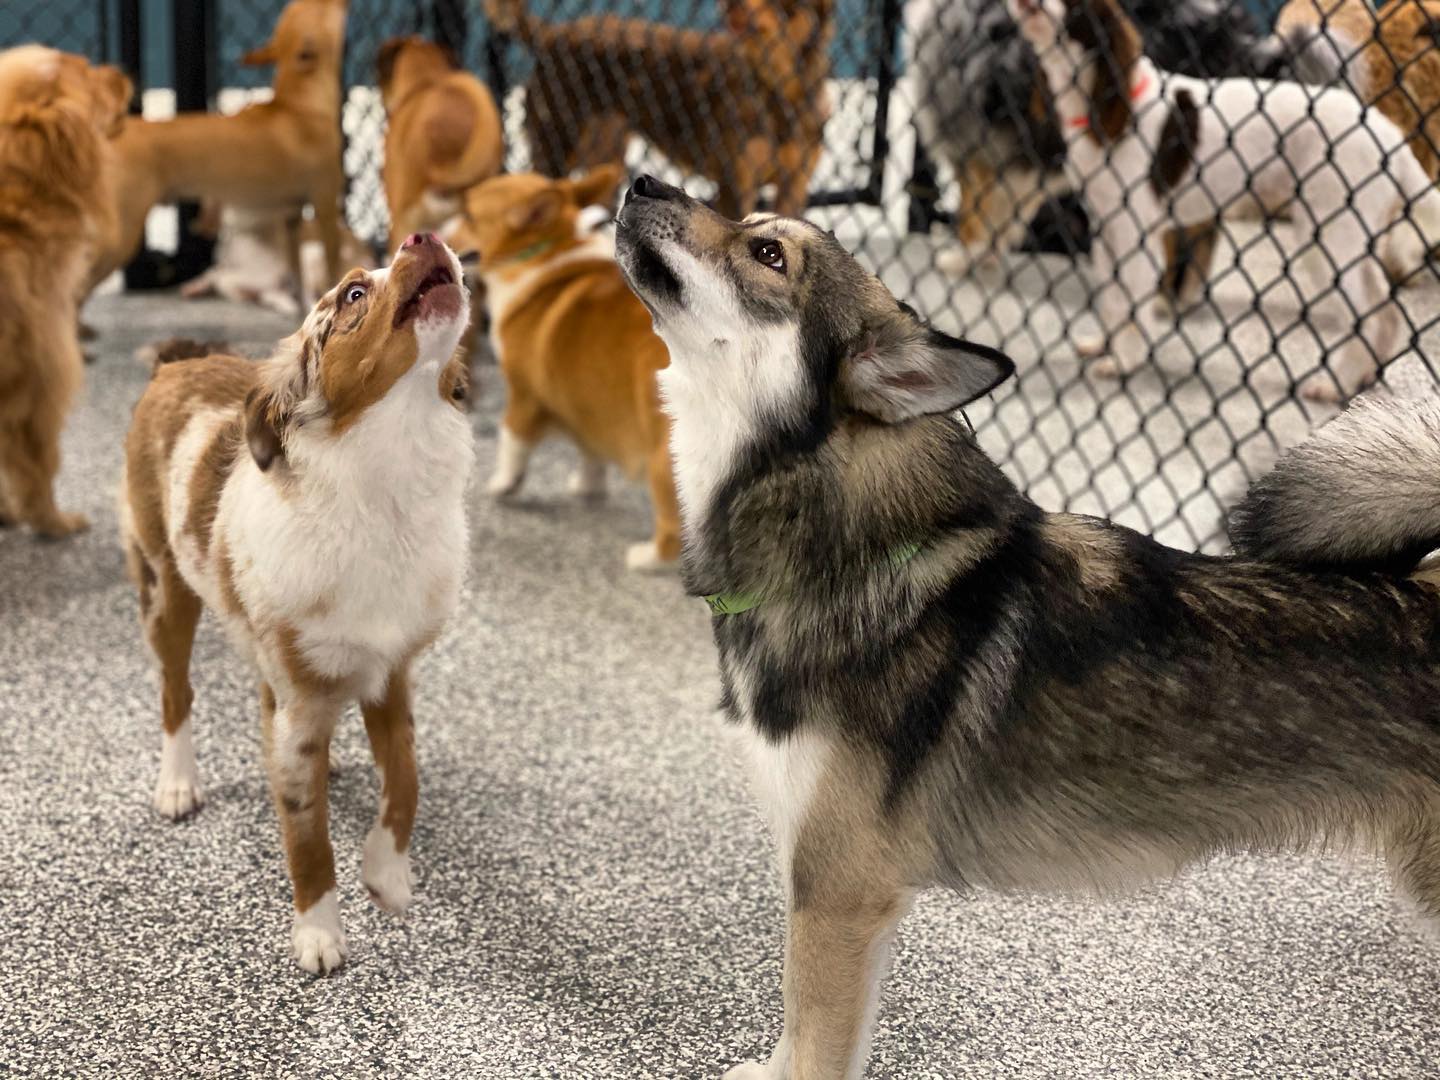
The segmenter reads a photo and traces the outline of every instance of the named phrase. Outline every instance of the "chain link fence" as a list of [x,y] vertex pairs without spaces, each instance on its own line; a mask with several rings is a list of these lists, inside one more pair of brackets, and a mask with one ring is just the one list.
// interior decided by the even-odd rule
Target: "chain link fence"
[[[1018,378],[970,413],[986,449],[1046,508],[1103,514],[1185,548],[1224,549],[1223,514],[1256,475],[1339,406],[1304,396],[1324,370],[1359,385],[1336,359],[1430,383],[1423,346],[1435,340],[1440,292],[1423,256],[1433,237],[1414,235],[1409,263],[1393,266],[1399,228],[1425,224],[1422,202],[1440,168],[1432,137],[1440,123],[1440,1],[1390,0],[1374,12],[1363,0],[731,0],[446,0],[412,3],[350,0],[344,77],[348,225],[382,251],[389,230],[380,180],[384,116],[376,84],[376,53],[390,36],[415,33],[443,42],[495,91],[505,123],[508,169],[560,171],[620,158],[739,213],[757,206],[792,210],[797,197],[902,298],[945,329],[1004,348],[1018,360]],[[11,1],[0,15],[0,44],[31,38],[106,57],[115,26],[105,4]],[[270,73],[241,66],[240,55],[269,38],[281,0],[214,0],[215,88],[258,93]],[[1065,41],[1052,65],[1019,23],[1048,9],[1062,32],[1099,50],[1064,83]],[[1425,188],[1379,199],[1374,192],[1416,168]],[[1389,260],[1380,294],[1360,296],[1379,260]],[[1119,17],[1139,35],[1130,56]],[[1306,141],[1319,130],[1328,141],[1318,156]],[[1113,377],[1117,352],[1134,369]],[[1318,89],[1296,105],[1299,81]],[[1107,131],[1118,106],[1127,123]]]

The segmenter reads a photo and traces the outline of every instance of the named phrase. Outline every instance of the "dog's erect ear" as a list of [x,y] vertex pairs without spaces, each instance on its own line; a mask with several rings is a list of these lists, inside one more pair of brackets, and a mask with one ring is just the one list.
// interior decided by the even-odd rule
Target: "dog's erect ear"
[[610,163],[597,166],[582,177],[568,182],[576,205],[583,208],[592,205],[613,206],[616,190],[623,176],[620,166]]
[[867,334],[842,364],[841,381],[850,403],[856,409],[886,423],[896,423],[920,416],[950,412],[992,391],[1015,371],[1013,361],[995,349],[957,339],[930,328],[908,313]]
[[410,42],[411,38],[402,36],[389,38],[380,47],[376,55],[376,65],[379,86],[384,89],[392,79],[395,65],[400,53]]
[[246,443],[256,464],[262,472],[267,471],[277,458],[283,458],[284,452],[281,435],[283,419],[279,414],[274,396],[257,386],[246,397],[244,410]]
[[277,45],[272,41],[247,52],[241,57],[240,62],[243,66],[256,67],[276,64],[279,58]]
[[563,202],[563,196],[560,190],[554,188],[543,191],[527,202],[510,208],[506,211],[506,224],[515,231],[525,232],[543,227],[551,222],[559,212]]

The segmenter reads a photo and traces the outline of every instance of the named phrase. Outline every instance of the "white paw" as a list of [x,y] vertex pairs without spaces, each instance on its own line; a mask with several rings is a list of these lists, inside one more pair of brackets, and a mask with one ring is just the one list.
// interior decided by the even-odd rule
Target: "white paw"
[[408,907],[412,899],[412,877],[408,853],[396,851],[391,831],[376,824],[370,831],[365,841],[362,859],[362,881],[376,904],[386,911],[398,914]]
[[771,1074],[768,1066],[754,1061],[750,1061],[733,1067],[724,1073],[723,1080],[770,1080]]
[[198,779],[198,772],[193,749],[191,724],[187,719],[174,734],[167,733],[163,735],[160,771],[152,802],[156,811],[166,818],[178,820],[194,812],[202,805],[203,799]]
[[1094,377],[1109,379],[1116,379],[1123,378],[1128,373],[1128,369],[1117,359],[1113,357],[1103,357],[1092,362],[1087,369]]
[[1070,341],[1077,354],[1084,359],[1090,359],[1102,356],[1105,352],[1108,346],[1107,340],[1103,334],[1097,331],[1072,331],[1070,335]]
[[348,952],[345,936],[340,924],[335,894],[333,888],[306,911],[296,915],[292,928],[292,953],[302,969],[315,974],[327,974],[343,964]]
[[580,465],[569,477],[567,487],[570,494],[579,498],[599,498],[606,495],[607,491],[605,468],[601,466]]
[[1337,382],[1328,372],[1319,371],[1300,382],[1299,392],[1302,397],[1312,401],[1337,404],[1345,400],[1346,396],[1341,390]]
[[491,476],[486,485],[486,493],[495,498],[504,498],[514,494],[519,490],[524,475],[513,475],[509,473],[498,471]]
[[652,542],[632,544],[627,550],[626,563],[628,569],[635,572],[658,573],[672,571],[678,567],[677,561],[661,558],[657,545]]
[[954,277],[964,277],[979,269],[991,268],[999,265],[1000,261],[998,254],[988,245],[969,247],[962,245],[956,245],[944,249],[937,253],[935,261],[938,268],[943,272]]
[[172,820],[179,820],[199,810],[203,803],[203,797],[199,785],[193,777],[187,778],[168,779],[162,776],[156,787],[153,797],[153,806],[160,815]]

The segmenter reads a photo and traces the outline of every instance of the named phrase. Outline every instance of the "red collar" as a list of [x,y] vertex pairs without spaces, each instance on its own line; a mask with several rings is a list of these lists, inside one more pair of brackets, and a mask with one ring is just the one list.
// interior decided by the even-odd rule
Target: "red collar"
[[[1152,75],[1148,72],[1144,72],[1139,80],[1131,88],[1129,97],[1131,104],[1138,103],[1149,91],[1152,84]],[[1089,116],[1078,116],[1067,119],[1066,127],[1078,130],[1085,130],[1089,128],[1091,123]]]

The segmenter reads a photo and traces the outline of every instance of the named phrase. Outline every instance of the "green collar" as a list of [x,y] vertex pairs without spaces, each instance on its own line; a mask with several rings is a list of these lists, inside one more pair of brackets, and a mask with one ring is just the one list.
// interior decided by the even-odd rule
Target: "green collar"
[[534,243],[492,264],[494,266],[501,266],[526,261],[542,254],[554,247],[557,241],[551,239],[545,239]]
[[[740,614],[754,609],[762,605],[768,597],[763,593],[719,593],[702,596],[713,616],[727,616]],[[924,545],[912,541],[893,549],[887,560],[891,568],[897,570],[905,566],[923,549]]]

